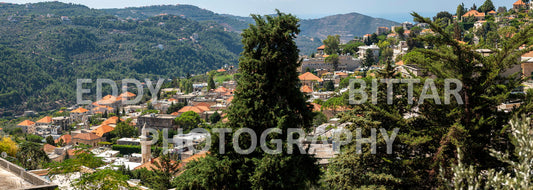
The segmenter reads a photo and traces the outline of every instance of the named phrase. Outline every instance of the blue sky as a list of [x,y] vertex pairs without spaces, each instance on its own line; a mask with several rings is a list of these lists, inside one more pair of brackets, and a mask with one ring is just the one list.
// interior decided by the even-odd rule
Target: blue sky
[[[134,7],[151,5],[172,4],[188,4],[193,5],[213,11],[217,13],[230,14],[241,16],[247,16],[252,13],[255,14],[271,14],[277,8],[284,12],[294,14],[301,18],[318,18],[324,16],[336,14],[356,12],[376,17],[392,19],[399,22],[407,20],[409,17],[408,12],[415,11],[421,13],[425,16],[432,16],[437,12],[444,10],[454,13],[458,4],[464,3],[466,7],[470,7],[474,3],[479,7],[485,0],[58,0],[62,2],[68,2],[85,5],[92,8],[115,8]],[[516,0],[492,0],[496,7],[501,6],[511,7]],[[16,3],[41,2],[44,0],[0,0],[5,2]]]

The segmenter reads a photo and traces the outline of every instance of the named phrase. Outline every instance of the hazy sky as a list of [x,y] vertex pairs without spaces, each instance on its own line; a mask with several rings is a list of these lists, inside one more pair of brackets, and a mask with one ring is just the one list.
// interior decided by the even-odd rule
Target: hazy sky
[[[409,12],[414,11],[422,13],[431,14],[444,10],[454,13],[458,4],[464,3],[466,7],[471,7],[474,2],[479,7],[485,0],[385,0],[58,0],[62,2],[68,2],[85,5],[92,8],[116,8],[133,7],[150,5],[173,4],[188,4],[193,5],[219,13],[231,14],[241,16],[247,16],[252,13],[255,14],[271,14],[277,8],[284,12],[294,14],[302,18],[316,18],[329,15],[344,13],[356,12],[373,16],[387,18],[404,15],[407,16]],[[516,0],[491,0],[496,7],[503,6],[510,8]],[[44,0],[0,0],[1,1],[16,3],[41,2]]]

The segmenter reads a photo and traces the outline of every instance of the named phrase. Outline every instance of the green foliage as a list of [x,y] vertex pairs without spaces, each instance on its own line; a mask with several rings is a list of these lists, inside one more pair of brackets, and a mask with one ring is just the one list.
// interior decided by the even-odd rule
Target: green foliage
[[495,10],[495,8],[491,0],[486,0],[478,9],[478,11],[485,13],[486,13],[492,10]]
[[215,83],[213,77],[214,74],[213,73],[209,73],[208,84],[208,90],[214,89],[216,88]]
[[102,169],[92,173],[88,173],[82,174],[80,178],[78,178],[73,181],[73,185],[76,189],[87,190],[118,190],[127,188],[128,189],[138,189],[135,187],[130,187],[127,181],[130,178],[126,175],[124,175],[117,171],[110,169]]
[[334,54],[338,54],[340,49],[339,44],[340,46],[340,36],[338,35],[332,36],[330,35],[329,34],[325,40],[323,40],[323,44],[325,45],[325,49],[324,50],[325,54],[330,55]]
[[130,125],[128,121],[124,122],[122,122],[118,123],[114,130],[112,131],[111,132],[112,135],[117,138],[126,138],[137,137],[139,136],[138,132],[139,130],[134,126]]
[[463,153],[458,147],[458,164],[452,166],[453,177],[452,181],[442,177],[447,183],[447,185],[456,189],[513,189],[531,189],[533,185],[531,180],[533,171],[529,164],[533,161],[533,139],[531,127],[531,118],[526,118],[524,114],[521,118],[515,117],[509,122],[510,126],[510,131],[515,147],[516,160],[512,158],[513,156],[506,152],[502,152],[491,149],[491,155],[499,160],[508,164],[510,168],[502,171],[500,168],[491,168],[485,172],[477,172],[473,165],[465,165],[463,162]]
[[178,170],[179,162],[172,159],[170,155],[166,154],[159,157],[159,161],[157,162],[153,162],[153,163],[155,167],[151,167],[152,171],[154,171],[154,175],[152,179],[151,188],[156,189],[164,190],[174,188],[174,183],[172,183],[173,176],[180,170]]
[[111,146],[113,150],[116,150],[120,152],[120,154],[125,155],[130,155],[134,153],[141,153],[141,146],[139,145],[113,145]]
[[326,91],[333,91],[335,90],[334,86],[334,82],[331,80],[326,81],[324,83],[324,87]]
[[332,54],[329,55],[329,56],[325,58],[325,62],[333,65],[334,70],[336,71],[338,67],[339,61],[339,55],[336,53]]
[[188,111],[184,113],[183,113],[178,117],[175,120],[176,124],[181,128],[186,131],[189,130],[196,128],[199,124],[203,123],[202,119],[201,119],[200,115],[193,111]]
[[375,65],[376,60],[375,60],[373,51],[369,49],[367,49],[365,54],[364,59],[362,66],[365,67],[369,67],[373,65],[374,63]]
[[[219,68],[225,65],[234,65],[242,48],[238,34],[224,31],[224,27],[210,22],[199,22],[173,15],[156,16],[146,20],[124,20],[104,12],[83,6],[56,2],[47,2],[27,5],[5,4],[0,5],[3,11],[0,15],[0,37],[0,71],[0,106],[6,110],[1,114],[8,115],[19,114],[28,109],[39,111],[52,109],[73,104],[75,100],[76,78],[108,78],[114,80],[129,78],[172,78],[194,72],[200,73]],[[11,22],[6,18],[14,16],[17,22]],[[62,21],[60,16],[68,16],[69,20]],[[104,93],[110,92],[110,88],[106,87]],[[95,84],[87,86],[95,90]],[[89,94],[84,98],[94,97]],[[35,17],[30,15],[44,15]],[[47,14],[53,15],[47,18]]]
[[347,43],[348,44],[343,45],[342,49],[342,53],[345,54],[346,54],[350,53],[351,55],[356,56],[358,51],[358,47],[361,46],[366,45],[362,42],[358,41],[353,41],[353,40]]
[[[252,16],[256,21],[256,25],[252,25],[242,33],[244,46],[244,50],[241,54],[239,66],[242,75],[239,79],[232,104],[229,108],[227,115],[229,121],[225,125],[234,131],[244,127],[251,128],[259,135],[268,128],[280,128],[285,135],[289,127],[307,129],[311,126],[312,113],[305,101],[305,97],[298,89],[298,74],[295,69],[299,66],[298,50],[293,40],[299,32],[298,25],[298,19],[291,15],[278,12],[277,16]],[[316,184],[320,171],[315,164],[316,160],[306,154],[301,154],[297,151],[291,155],[284,153],[276,155],[270,155],[264,152],[258,147],[250,154],[246,155],[237,153],[233,148],[232,134],[226,135],[226,142],[220,142],[216,134],[212,134],[214,142],[210,149],[211,154],[204,161],[208,159],[210,164],[194,164],[176,179],[186,188],[219,189],[293,189],[304,188],[308,184]],[[250,146],[250,138],[242,134],[239,138],[239,146],[244,148]],[[225,154],[219,154],[219,145],[225,146]],[[270,142],[270,138],[278,138],[274,135],[265,141]],[[268,142],[266,146],[274,146]],[[283,145],[285,153],[287,147]]]
[[192,81],[188,79],[183,79],[185,80],[180,80],[180,89],[182,93],[188,94],[192,92],[193,92],[193,83]]
[[42,141],[44,138],[40,136],[32,134],[27,134],[26,136],[26,140],[31,142],[38,143],[42,143]]
[[41,168],[47,163],[48,163],[49,159],[47,155],[42,148],[40,144],[32,142],[22,142],[24,143],[20,144],[19,150],[16,155],[18,161],[24,169],[33,170]]
[[313,126],[315,126],[315,127],[327,122],[328,121],[326,116],[321,112],[312,112],[315,114],[313,118]]
[[173,101],[167,110],[167,114],[170,114],[178,111],[184,107],[185,105],[185,103],[180,103],[174,104]]
[[221,119],[221,115],[217,112],[219,111],[215,111],[215,113],[209,117],[209,119],[212,125],[213,124],[214,124],[220,121]]
[[[139,145],[120,145],[116,144],[111,146],[112,150],[116,150],[120,152],[120,154],[125,155],[130,155],[134,153],[141,153],[141,146]],[[151,147],[152,153],[154,153],[161,152],[162,148],[163,147],[159,147],[153,146]]]

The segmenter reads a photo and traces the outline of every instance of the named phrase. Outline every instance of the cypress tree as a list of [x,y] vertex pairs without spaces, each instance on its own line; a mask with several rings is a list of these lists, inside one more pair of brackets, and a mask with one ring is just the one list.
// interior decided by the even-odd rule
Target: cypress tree
[[[299,32],[298,19],[294,16],[277,11],[277,16],[264,16],[252,15],[256,23],[242,32],[244,48],[239,61],[240,76],[234,98],[226,116],[229,121],[224,125],[233,131],[225,136],[225,142],[218,142],[218,134],[213,134],[214,145],[211,146],[211,155],[217,159],[216,164],[211,161],[196,165],[200,167],[208,167],[209,169],[191,168],[190,173],[186,172],[176,180],[185,187],[199,187],[211,189],[301,189],[318,181],[320,171],[313,157],[299,151],[297,147],[288,147],[287,140],[288,128],[309,129],[313,115],[304,95],[300,92],[298,87],[299,83],[297,69],[300,65],[301,61],[298,56],[298,50],[294,40]],[[233,148],[233,143],[232,139],[235,131],[242,128],[252,128],[259,137],[266,129],[275,128],[282,130],[281,134],[272,133],[266,141],[270,143],[270,139],[281,139],[283,150],[280,154],[269,154],[260,149],[260,142],[257,142],[257,147],[249,154],[239,154]],[[252,144],[250,136],[245,133],[239,136],[239,148],[246,149]],[[219,154],[219,143],[225,145],[225,154]],[[212,179],[208,183],[198,184],[198,178]],[[293,154],[287,154],[287,148],[292,148]],[[266,143],[271,148],[275,145]],[[204,160],[211,160],[214,158],[207,158]]]

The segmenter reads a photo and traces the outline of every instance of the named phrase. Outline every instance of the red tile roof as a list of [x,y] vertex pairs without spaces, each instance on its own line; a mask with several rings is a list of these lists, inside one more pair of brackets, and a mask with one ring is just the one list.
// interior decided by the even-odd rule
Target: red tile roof
[[[116,124],[119,118],[116,116],[115,116],[108,118],[108,119],[101,123],[101,125],[103,125]],[[124,121],[122,118],[121,121]]]
[[63,143],[66,144],[70,144],[72,137],[71,135],[67,134],[65,135],[63,135],[59,138],[55,140],[55,143],[59,143],[61,139],[63,139]]
[[95,135],[97,134],[91,133],[79,133],[81,134],[77,134],[72,137],[74,139],[91,140],[93,140],[101,138],[102,137]]
[[[178,113],[182,113],[190,111],[192,111],[199,114],[203,113],[204,111],[208,111],[206,110],[205,110],[202,108],[195,106],[186,106],[184,107],[178,111]],[[205,107],[204,105],[203,107]]]
[[318,47],[317,50],[324,50],[325,49],[325,45],[322,45]]
[[24,121],[16,125],[19,126],[31,126],[35,124],[36,123],[29,120],[24,120]]
[[313,105],[313,110],[311,111],[315,111],[320,112],[322,107],[320,104],[315,103],[311,103],[312,107]]
[[54,151],[56,147],[52,145],[48,144],[46,144],[43,146],[43,150],[46,152],[53,152]]
[[136,95],[136,94],[129,92],[125,92],[119,95],[121,97],[135,97]]
[[176,116],[180,114],[178,112],[174,112],[169,115],[171,115]]
[[90,111],[82,107],[80,107],[72,111],[70,112],[72,113],[84,113]]
[[305,85],[301,87],[300,90],[301,92],[306,93],[312,93],[313,91],[309,86]]
[[527,5],[521,0],[519,0],[514,3],[512,4],[515,5]]
[[533,51],[531,51],[521,56],[522,57],[533,57]]
[[101,137],[105,134],[110,132],[114,130],[115,128],[112,127],[108,125],[101,125],[101,126],[90,132],[97,134],[96,135],[100,137]]
[[[156,167],[154,163],[155,162],[160,163],[161,158],[159,157],[154,159],[153,159],[141,165],[134,168],[134,170],[140,169],[144,168],[151,171],[154,169],[152,168],[156,168]],[[176,161],[172,160],[171,159],[171,163],[176,163]]]
[[471,10],[466,13],[462,15],[464,16],[462,17],[467,17],[471,16],[478,17],[484,17],[485,15],[485,13],[481,13],[476,10]]
[[220,69],[218,69],[217,72],[225,72],[228,71],[222,68]]
[[37,123],[51,123],[52,122],[52,118],[49,116],[47,116],[42,118],[39,120],[35,122]]
[[315,75],[309,72],[307,72],[303,74],[299,76],[298,75],[299,80],[304,81],[315,81],[322,82],[323,80]]
[[228,89],[222,86],[218,88],[213,91],[219,93],[224,93],[228,91]]

